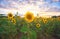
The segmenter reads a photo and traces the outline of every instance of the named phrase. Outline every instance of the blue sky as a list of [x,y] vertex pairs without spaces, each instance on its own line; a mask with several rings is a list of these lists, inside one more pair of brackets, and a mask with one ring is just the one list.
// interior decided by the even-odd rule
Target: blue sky
[[[21,9],[23,11],[20,13],[24,13],[27,8],[27,12],[29,10],[35,12],[35,10],[38,14],[40,10],[40,12],[60,12],[60,0],[0,0],[0,13],[3,13],[4,10],[4,13],[8,13],[6,12],[10,11],[14,13],[18,11],[18,13]],[[31,6],[31,7],[30,8],[30,6]],[[36,9],[37,9],[37,10],[36,11]],[[51,10],[52,10],[53,11],[51,11]]]

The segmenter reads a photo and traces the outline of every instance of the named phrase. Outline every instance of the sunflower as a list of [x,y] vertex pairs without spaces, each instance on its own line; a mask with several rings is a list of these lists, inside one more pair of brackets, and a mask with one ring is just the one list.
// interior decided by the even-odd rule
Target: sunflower
[[40,28],[40,24],[38,22],[36,25],[37,28]]
[[13,18],[13,14],[12,13],[8,13],[8,19],[12,19]]
[[43,19],[43,22],[46,23],[48,21],[45,19]]
[[27,12],[25,15],[25,20],[30,23],[31,22],[34,20],[34,14],[31,12]]
[[16,20],[14,19],[12,19],[12,23],[16,24]]

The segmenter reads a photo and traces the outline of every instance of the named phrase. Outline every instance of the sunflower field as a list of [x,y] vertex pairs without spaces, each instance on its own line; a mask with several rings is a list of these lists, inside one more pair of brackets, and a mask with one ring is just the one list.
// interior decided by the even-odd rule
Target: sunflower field
[[23,16],[25,17],[21,17],[17,15],[13,16],[13,14],[12,13],[8,13],[7,16],[8,17],[1,17],[0,20],[0,39],[60,39],[60,17],[54,18],[46,18],[38,17],[34,17],[34,14],[30,13],[32,12],[28,12]]

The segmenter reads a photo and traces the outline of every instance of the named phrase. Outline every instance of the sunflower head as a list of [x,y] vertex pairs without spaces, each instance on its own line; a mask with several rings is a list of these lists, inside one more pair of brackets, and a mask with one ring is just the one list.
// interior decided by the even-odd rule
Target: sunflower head
[[27,12],[25,15],[25,20],[28,22],[32,22],[34,19],[34,14],[31,12]]
[[12,19],[12,23],[16,24],[16,20],[14,19]]
[[43,19],[43,22],[46,23],[47,21],[47,19]]
[[37,28],[40,28],[40,24],[38,22],[36,25]]
[[12,13],[8,13],[8,17],[9,19],[13,18],[13,14]]

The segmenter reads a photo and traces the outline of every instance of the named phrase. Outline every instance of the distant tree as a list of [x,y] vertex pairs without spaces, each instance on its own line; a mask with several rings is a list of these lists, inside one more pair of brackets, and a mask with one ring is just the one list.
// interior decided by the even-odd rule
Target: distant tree
[[58,17],[60,17],[59,15]]
[[5,14],[0,14],[0,18],[5,17],[6,17]]
[[52,18],[57,18],[57,16],[52,16]]

